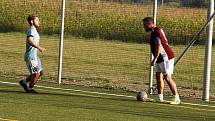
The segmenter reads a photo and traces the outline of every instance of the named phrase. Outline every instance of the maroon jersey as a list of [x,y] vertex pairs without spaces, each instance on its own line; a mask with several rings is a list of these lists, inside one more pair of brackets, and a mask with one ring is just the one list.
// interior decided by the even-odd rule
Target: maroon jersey
[[160,63],[164,61],[170,60],[174,58],[174,54],[171,48],[169,47],[168,42],[164,33],[163,30],[158,27],[155,27],[151,34],[150,42],[151,50],[152,54],[155,55],[156,47],[155,49],[156,45],[155,47],[156,43],[156,41],[161,41],[161,50],[158,58],[156,62],[156,63]]

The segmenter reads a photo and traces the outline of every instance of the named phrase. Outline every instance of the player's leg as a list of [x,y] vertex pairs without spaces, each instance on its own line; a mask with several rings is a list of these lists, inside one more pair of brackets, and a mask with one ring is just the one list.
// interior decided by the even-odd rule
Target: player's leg
[[179,104],[180,102],[179,94],[178,93],[176,84],[173,80],[172,78],[172,74],[174,69],[174,59],[170,59],[172,60],[166,61],[164,63],[164,71],[163,75],[164,73],[164,78],[166,81],[174,97],[174,103],[175,103]]
[[40,76],[40,73],[35,73],[31,75],[31,79],[29,84],[29,88],[32,89],[33,89],[34,86],[38,80]]
[[[26,62],[27,65],[30,73],[31,73],[29,77],[26,78],[26,83],[29,83],[29,85],[27,89],[24,91],[29,92],[33,92],[33,93],[37,91],[33,90],[34,86],[40,77],[40,71],[42,71],[41,63],[40,61],[32,60],[28,61],[30,62]],[[25,89],[24,86],[23,88]],[[25,83],[25,80],[24,81]]]
[[33,71],[31,76],[31,80],[29,86],[30,93],[31,92],[35,93],[37,92],[33,89],[34,87],[34,86],[39,79],[40,77],[40,73],[42,70],[41,62],[39,58],[38,59],[37,61],[34,61]]
[[158,97],[158,101],[162,102],[163,100],[164,85],[163,77],[162,72],[162,68],[161,67],[162,63],[156,63],[156,79],[157,83]]
[[156,72],[157,88],[158,92],[158,97],[159,101],[161,101],[162,103],[163,99],[164,85],[163,76],[161,72]]
[[[34,73],[32,74],[25,79],[27,80],[22,80],[24,84],[23,88],[24,88],[26,92],[32,92],[36,93],[35,89],[34,91],[33,88],[34,86],[40,77],[40,73]],[[29,86],[27,86],[27,83],[29,83]]]
[[[39,74],[35,73],[36,74],[32,74],[27,77],[26,80],[22,80],[19,82],[22,87],[23,87],[26,92],[28,92],[33,89],[33,88],[39,77]],[[28,85],[29,82],[29,87]]]
[[28,85],[32,78],[32,66],[30,61],[28,61],[27,60],[26,65],[28,69],[30,74],[26,79],[22,80],[19,81],[19,83],[23,88],[26,92],[29,92],[29,88]]
[[175,83],[172,78],[171,74],[166,74],[168,75],[164,75],[164,79],[165,79],[173,95],[178,95],[177,88]]
[[180,104],[181,101],[180,100],[179,93],[178,95],[177,87],[175,83],[172,78],[171,74],[167,74],[169,75],[165,75],[164,77],[169,87],[173,94],[173,97],[174,95],[173,101],[170,102],[170,104]]

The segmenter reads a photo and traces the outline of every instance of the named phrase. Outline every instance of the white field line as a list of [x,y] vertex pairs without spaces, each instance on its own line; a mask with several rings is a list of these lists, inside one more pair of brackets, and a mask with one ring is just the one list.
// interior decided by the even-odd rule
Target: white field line
[[19,121],[17,120],[7,119],[1,118],[0,117],[0,121]]
[[[47,89],[57,90],[66,91],[80,92],[94,94],[102,95],[111,96],[121,97],[132,98],[136,99],[136,98],[135,96],[121,95],[117,94],[105,93],[90,91],[79,90],[73,89],[66,89],[60,88],[50,87],[44,86],[34,85],[37,87]],[[186,105],[196,106],[203,107],[215,108],[215,106],[208,105],[204,104],[199,104],[189,103],[181,102],[181,104]],[[7,84],[15,85],[19,85],[18,83],[6,82],[0,81],[0,83]]]
[[181,104],[188,105],[196,106],[205,107],[215,108],[215,106],[212,106],[204,104],[197,104],[189,103],[181,102]]
[[[64,91],[68,91],[79,92],[88,93],[102,95],[113,96],[122,97],[133,98],[137,98],[134,96],[120,95],[117,94],[105,93],[98,92],[88,91],[81,90],[69,89],[58,88],[52,87],[43,86],[35,85],[35,87],[43,88],[48,89],[59,90]],[[0,83],[6,84],[19,85],[18,83],[6,82],[0,81]]]

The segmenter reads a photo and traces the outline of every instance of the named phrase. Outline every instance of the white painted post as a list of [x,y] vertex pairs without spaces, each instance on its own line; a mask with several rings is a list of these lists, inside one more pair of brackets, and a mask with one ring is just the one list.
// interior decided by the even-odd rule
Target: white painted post
[[[204,73],[204,78],[203,89],[203,93],[202,100],[207,101],[211,100],[209,99],[210,83],[210,78],[211,68],[211,64],[212,48],[212,44],[213,28],[213,18],[212,18],[208,25],[207,30],[207,37],[208,37],[205,44],[205,56]],[[210,6],[208,10],[208,18],[210,18],[214,13],[214,0],[210,0]]]
[[62,80],[61,81],[62,69],[62,60],[63,48],[64,34],[64,23],[65,9],[65,0],[62,0],[61,9],[61,33],[59,47],[59,54],[58,69],[58,83],[61,84]]

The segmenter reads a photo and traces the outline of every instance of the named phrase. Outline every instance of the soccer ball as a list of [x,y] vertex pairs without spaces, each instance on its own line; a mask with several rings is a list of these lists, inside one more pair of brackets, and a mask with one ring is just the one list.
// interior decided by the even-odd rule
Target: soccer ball
[[148,98],[148,96],[146,92],[144,91],[140,91],[139,93],[138,91],[136,97],[137,101],[146,101]]

